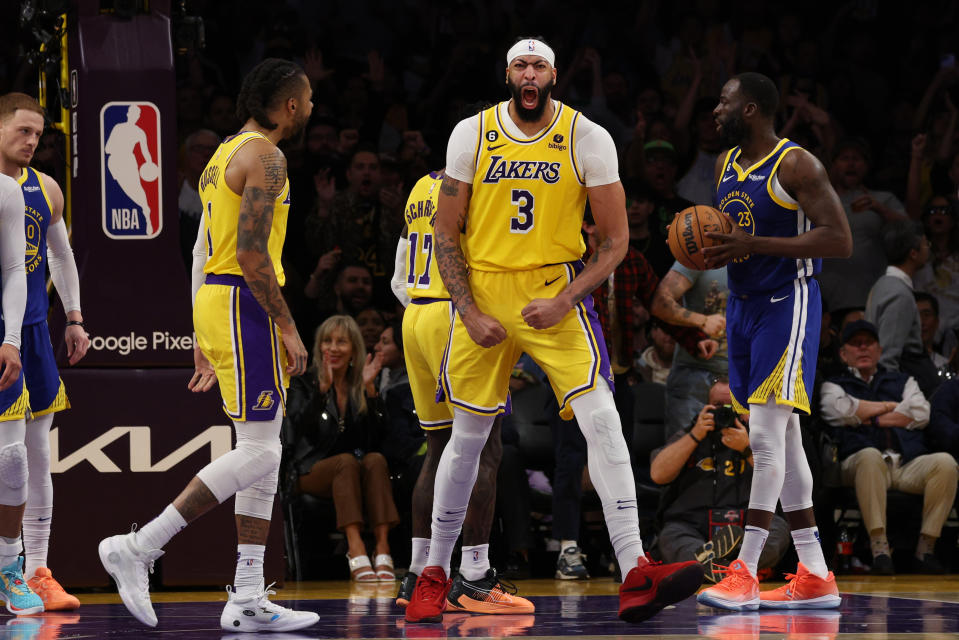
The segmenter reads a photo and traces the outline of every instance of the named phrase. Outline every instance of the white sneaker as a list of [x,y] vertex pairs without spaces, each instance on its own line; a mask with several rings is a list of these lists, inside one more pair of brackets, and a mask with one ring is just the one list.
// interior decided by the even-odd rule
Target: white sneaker
[[106,570],[113,578],[117,585],[120,597],[130,613],[146,626],[155,627],[158,621],[150,599],[148,574],[153,572],[154,561],[165,553],[161,550],[144,551],[136,545],[133,530],[130,534],[110,536],[101,541],[98,548],[101,562]]
[[272,632],[295,631],[315,624],[320,619],[319,615],[313,612],[292,610],[270,602],[267,597],[276,593],[270,589],[272,583],[265,589],[252,596],[241,598],[228,586],[229,599],[222,613],[220,622],[222,629],[229,631],[252,632]]

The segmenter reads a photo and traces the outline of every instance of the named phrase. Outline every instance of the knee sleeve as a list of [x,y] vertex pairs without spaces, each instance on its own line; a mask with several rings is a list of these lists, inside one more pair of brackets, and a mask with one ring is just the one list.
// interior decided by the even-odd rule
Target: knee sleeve
[[220,503],[241,490],[249,487],[268,474],[275,472],[280,463],[281,447],[278,430],[283,416],[278,413],[279,420],[268,422],[245,423],[241,422],[235,423],[237,442],[234,449],[209,464],[198,472],[197,476]]
[[749,505],[750,509],[774,512],[782,490],[785,476],[785,462],[786,428],[793,408],[785,405],[778,405],[772,400],[764,405],[750,404],[750,446],[753,451],[754,466]]
[[570,401],[580,427],[590,449],[596,449],[602,456],[606,464],[613,465],[630,464],[629,451],[622,433],[622,427],[620,417],[616,409],[612,394],[604,384],[594,390]]
[[27,453],[25,445],[21,442],[15,442],[0,448],[0,504],[11,506],[19,506],[26,502],[28,472],[27,463]]
[[798,511],[812,507],[813,478],[808,463],[802,443],[802,438],[798,415],[794,413],[789,418],[786,431],[785,444],[785,474],[780,499],[784,512]]
[[243,489],[236,493],[234,514],[267,520],[271,520],[274,497],[277,491],[279,466],[278,463],[274,470],[253,483],[250,487]]
[[50,466],[49,432],[54,418],[54,414],[48,414],[27,422],[24,442],[27,450],[28,482],[27,502],[28,508],[51,508],[53,503],[53,490]]

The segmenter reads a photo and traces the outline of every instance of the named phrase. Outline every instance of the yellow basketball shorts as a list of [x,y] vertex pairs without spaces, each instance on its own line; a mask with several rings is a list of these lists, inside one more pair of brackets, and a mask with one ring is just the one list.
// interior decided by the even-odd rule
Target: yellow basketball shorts
[[521,311],[532,299],[556,297],[583,267],[579,261],[517,272],[470,272],[470,283],[474,299],[481,310],[497,319],[506,328],[507,338],[495,347],[483,348],[470,338],[460,318],[456,317],[450,333],[440,378],[440,396],[456,407],[481,415],[495,415],[507,411],[509,377],[515,363],[524,351],[546,372],[560,406],[560,416],[569,420],[573,415],[569,402],[605,382],[612,387],[612,375],[600,324],[590,295],[579,303],[555,326],[542,330],[533,329],[522,318]]
[[197,294],[194,306],[194,326],[200,348],[215,369],[225,411],[230,418],[237,421],[273,421],[278,409],[285,408],[286,389],[289,385],[289,377],[286,371],[287,357],[280,330],[255,299],[241,276],[209,274]]
[[437,384],[444,353],[455,311],[452,303],[449,299],[414,298],[403,316],[403,341],[406,364],[415,407],[421,427],[426,430],[437,430],[451,427],[453,417],[452,408],[444,401],[437,401]]

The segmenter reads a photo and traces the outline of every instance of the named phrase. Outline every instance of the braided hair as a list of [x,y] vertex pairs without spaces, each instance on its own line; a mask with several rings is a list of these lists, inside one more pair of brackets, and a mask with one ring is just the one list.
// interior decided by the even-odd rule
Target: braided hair
[[236,115],[241,123],[253,118],[258,124],[270,131],[278,126],[267,116],[267,111],[276,108],[283,101],[295,95],[305,74],[301,67],[295,63],[277,58],[267,58],[254,67],[244,78],[237,100]]

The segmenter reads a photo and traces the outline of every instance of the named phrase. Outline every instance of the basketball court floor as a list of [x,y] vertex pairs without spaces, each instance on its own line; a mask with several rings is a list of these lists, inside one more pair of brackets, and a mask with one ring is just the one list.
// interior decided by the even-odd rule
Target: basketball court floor
[[129,615],[116,594],[79,594],[83,606],[73,613],[48,613],[33,617],[0,617],[0,639],[39,640],[99,638],[195,640],[219,638],[290,640],[304,638],[498,638],[520,636],[535,638],[579,637],[584,638],[709,638],[734,640],[785,638],[793,640],[959,638],[959,576],[842,577],[839,583],[844,598],[840,609],[832,611],[733,613],[700,606],[692,598],[666,610],[642,625],[630,625],[617,620],[617,586],[610,577],[573,583],[550,580],[517,581],[521,594],[530,597],[538,609],[534,615],[485,616],[447,612],[441,624],[405,624],[402,610],[393,604],[398,583],[359,585],[346,582],[288,582],[272,599],[295,608],[316,611],[322,616],[318,625],[300,632],[263,635],[223,632],[218,623],[226,592],[164,592],[153,594],[160,625],[153,630],[141,625]]

